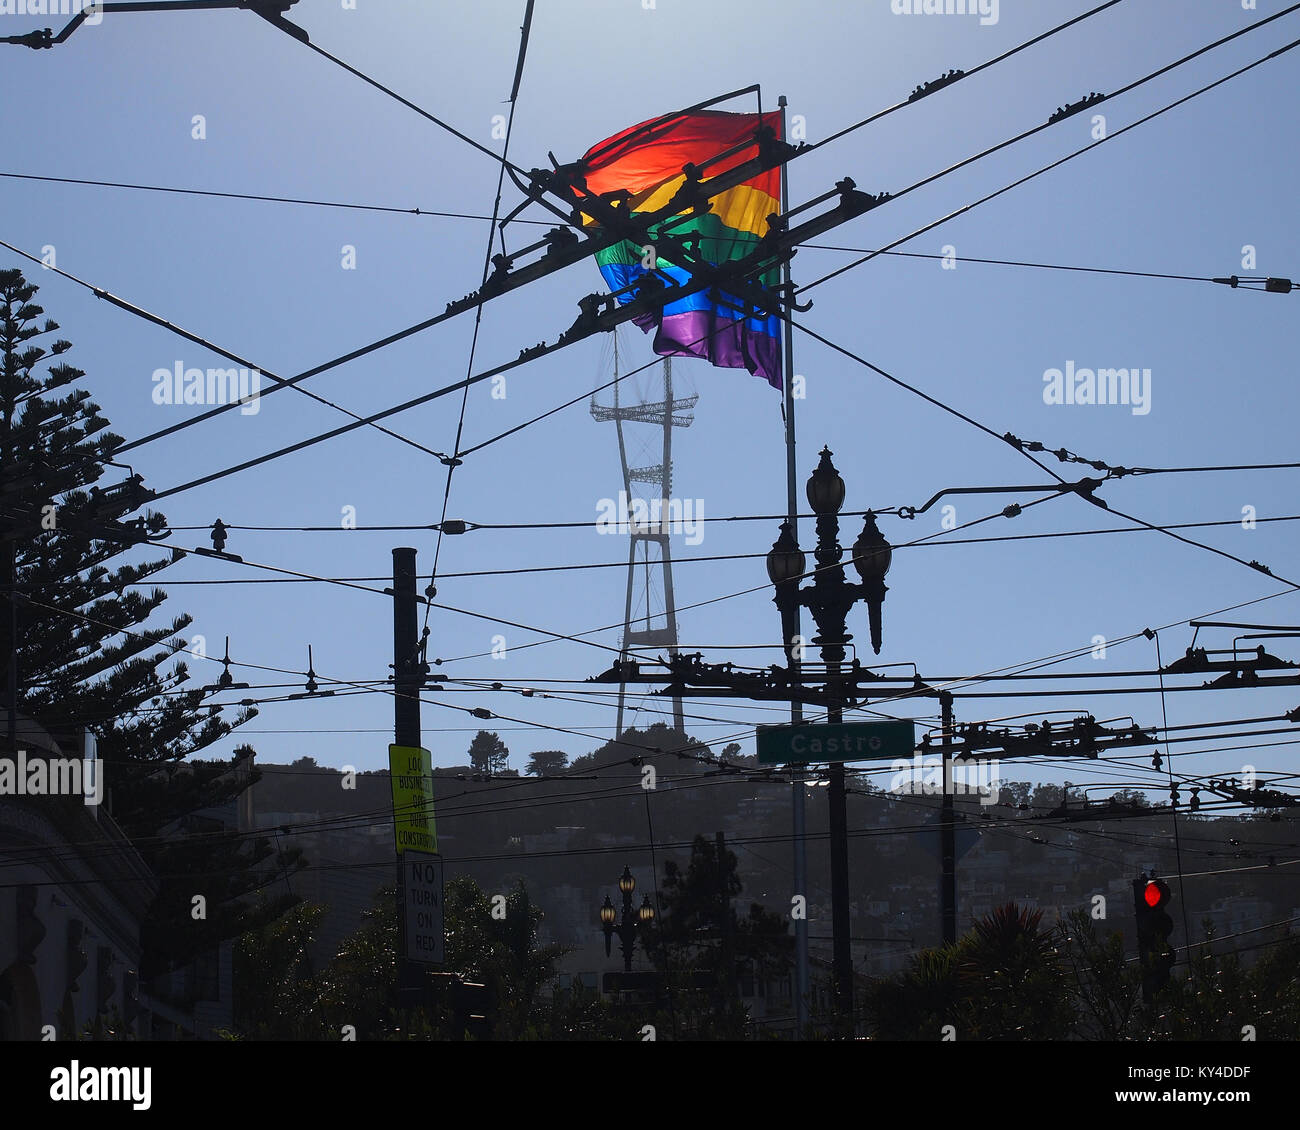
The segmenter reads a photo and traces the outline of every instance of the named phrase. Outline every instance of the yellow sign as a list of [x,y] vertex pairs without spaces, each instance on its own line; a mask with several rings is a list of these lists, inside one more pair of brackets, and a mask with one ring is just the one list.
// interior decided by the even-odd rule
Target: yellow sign
[[408,849],[437,854],[431,752],[423,748],[389,745],[390,775],[393,803],[396,851],[400,854]]

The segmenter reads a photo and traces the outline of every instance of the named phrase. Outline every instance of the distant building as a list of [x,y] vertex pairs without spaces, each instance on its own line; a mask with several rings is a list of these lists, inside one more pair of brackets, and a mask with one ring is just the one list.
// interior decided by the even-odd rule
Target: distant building
[[[148,1036],[152,1019],[141,1005],[138,980],[141,924],[158,889],[157,881],[103,804],[87,806],[84,795],[12,795],[0,795],[0,922],[6,927],[0,931],[0,1040],[69,1039],[98,1024],[139,1036]],[[28,718],[18,718],[15,743],[8,743],[8,713],[0,711],[0,757],[16,762],[20,751],[25,759],[94,761],[94,743],[82,732],[59,741]]]
[[1223,938],[1257,931],[1275,920],[1272,903],[1258,898],[1235,896],[1216,899],[1202,917],[1211,921],[1215,938]]

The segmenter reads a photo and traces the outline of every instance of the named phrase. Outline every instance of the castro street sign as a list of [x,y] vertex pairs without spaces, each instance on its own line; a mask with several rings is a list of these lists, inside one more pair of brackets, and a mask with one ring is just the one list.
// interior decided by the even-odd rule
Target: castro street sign
[[892,721],[772,726],[757,726],[758,761],[764,765],[823,763],[862,760],[912,758],[916,745],[914,721]]

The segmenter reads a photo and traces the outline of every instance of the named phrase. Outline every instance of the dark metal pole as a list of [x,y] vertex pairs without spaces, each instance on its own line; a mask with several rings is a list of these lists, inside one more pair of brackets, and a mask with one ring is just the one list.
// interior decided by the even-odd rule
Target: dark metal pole
[[[849,901],[847,816],[845,774],[843,762],[835,762],[830,765],[829,802],[833,953],[833,971],[838,1010],[845,1033],[852,1034],[853,1001],[850,910]],[[828,720],[833,725],[843,722],[842,710],[838,703],[830,707]],[[831,680],[838,679],[839,662],[828,662],[828,675]]]
[[[415,748],[421,747],[420,693],[422,682],[417,646],[418,636],[416,553],[414,547],[393,548],[394,729],[394,745]],[[398,852],[396,895],[399,910],[398,975],[399,987],[412,988],[412,970],[406,959],[405,886],[405,870]]]
[[622,895],[623,899],[622,919],[620,925],[620,939],[624,962],[625,972],[630,973],[632,969],[633,953],[635,934],[635,922],[632,895],[631,891],[624,891]]
[[[806,909],[807,893],[805,788],[802,769],[793,769],[792,774],[792,798],[794,894],[803,897],[806,906],[803,917],[795,919],[796,957],[795,975],[796,1017],[795,1039],[801,1040],[808,1023],[809,960]],[[794,540],[798,541],[798,497],[797,486],[795,412],[793,390],[794,367],[792,315],[788,307],[785,315],[784,370],[784,399],[787,487],[787,517]],[[793,645],[800,632],[798,603],[792,610],[791,629],[786,634],[787,660],[793,686],[798,684],[799,657]],[[789,212],[788,165],[781,170],[782,212]],[[787,96],[781,95],[778,100],[781,116],[781,139],[788,142],[786,123]],[[791,723],[797,725],[803,721],[802,704],[796,700],[791,701]],[[783,280],[787,295],[792,294],[790,266],[788,259],[783,266]]]
[[953,698],[951,692],[944,691],[940,694],[944,748],[943,757],[943,779],[944,791],[942,801],[941,832],[941,848],[942,868],[941,883],[942,939],[945,944],[955,944],[957,935],[956,924],[956,902],[954,796],[951,746],[954,731]]
[[[841,672],[849,637],[845,625],[846,615],[853,602],[840,563],[843,551],[839,543],[839,519],[836,513],[822,513],[816,521],[818,540],[814,556],[818,566],[813,587],[818,596],[813,610],[820,630],[815,640],[827,665],[828,723],[836,725],[843,722]],[[846,791],[843,762],[833,762],[830,766],[828,797],[831,874],[833,958],[833,979],[841,1034],[851,1036],[853,1032],[853,999]]]
[[421,746],[420,691],[422,682],[419,671],[418,638],[416,552],[415,548],[394,548],[393,552],[394,676],[394,724],[395,744],[414,747]]

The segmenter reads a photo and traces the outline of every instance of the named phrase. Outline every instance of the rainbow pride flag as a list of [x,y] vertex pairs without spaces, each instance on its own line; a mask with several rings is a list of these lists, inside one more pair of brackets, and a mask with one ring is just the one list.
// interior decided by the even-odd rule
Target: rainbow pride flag
[[[650,121],[630,128],[590,148],[578,166],[588,191],[599,196],[616,191],[631,194],[625,206],[631,212],[652,212],[665,207],[684,182],[684,165],[700,165],[741,144],[739,152],[704,170],[706,181],[759,155],[755,135],[761,121],[780,134],[781,113],[743,114],[705,110]],[[775,315],[743,316],[746,304],[735,296],[703,290],[634,320],[645,332],[655,330],[653,349],[659,355],[702,357],[718,367],[744,368],[782,389],[781,319]],[[713,198],[711,212],[657,225],[648,231],[651,245],[660,226],[667,226],[670,234],[690,241],[702,258],[715,265],[745,257],[768,230],[767,216],[781,211],[780,167],[775,167]],[[616,293],[647,274],[641,247],[626,239],[597,253],[596,260],[608,287]],[[657,254],[657,270],[677,284],[690,279],[690,271]],[[779,283],[779,268],[773,267],[753,281],[769,291]],[[634,300],[631,292],[619,298],[621,305]],[[596,221],[584,215],[584,223],[595,227]]]

